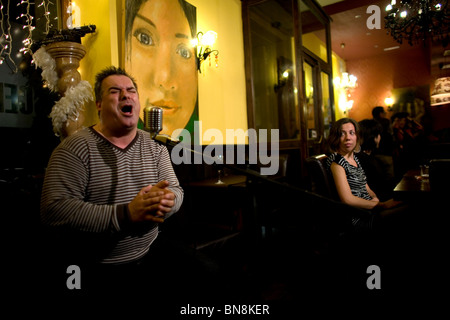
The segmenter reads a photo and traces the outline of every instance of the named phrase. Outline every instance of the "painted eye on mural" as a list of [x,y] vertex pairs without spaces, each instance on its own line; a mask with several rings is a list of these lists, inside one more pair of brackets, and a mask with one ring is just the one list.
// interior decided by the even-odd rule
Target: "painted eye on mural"
[[154,45],[154,42],[152,37],[150,33],[146,30],[142,29],[137,29],[133,34],[134,37],[143,45],[150,46]]
[[176,50],[176,53],[180,55],[182,58],[187,59],[191,58],[192,54],[192,53],[190,48],[185,46],[186,45],[179,45]]

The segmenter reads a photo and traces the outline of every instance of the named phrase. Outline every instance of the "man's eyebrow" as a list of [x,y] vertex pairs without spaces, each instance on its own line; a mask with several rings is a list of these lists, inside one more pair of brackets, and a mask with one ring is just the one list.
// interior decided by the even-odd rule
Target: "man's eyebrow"
[[[108,91],[115,90],[121,91],[122,89],[122,88],[114,86],[112,86],[108,88]],[[128,91],[131,90],[135,90],[137,89],[133,86],[131,86],[124,88]]]

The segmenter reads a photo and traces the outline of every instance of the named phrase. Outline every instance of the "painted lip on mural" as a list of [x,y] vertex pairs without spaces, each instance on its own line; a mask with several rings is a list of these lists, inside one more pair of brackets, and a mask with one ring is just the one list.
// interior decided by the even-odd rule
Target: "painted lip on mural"
[[158,101],[152,102],[150,105],[162,108],[164,112],[165,115],[172,115],[174,114],[181,109],[181,106],[177,105],[175,102],[171,101],[160,100]]

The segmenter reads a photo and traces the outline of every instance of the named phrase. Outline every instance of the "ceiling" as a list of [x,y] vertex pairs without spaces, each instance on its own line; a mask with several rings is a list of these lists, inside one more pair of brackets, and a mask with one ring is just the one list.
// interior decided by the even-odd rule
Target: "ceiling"
[[[384,18],[386,5],[390,4],[391,0],[315,0],[322,6],[323,10],[331,19],[331,38],[332,50],[341,58],[346,61],[365,59],[377,56],[390,55],[395,52],[401,54],[421,49],[428,50],[430,49],[419,43],[412,46],[405,42],[402,45],[395,41],[385,28]],[[426,51],[426,55],[430,57],[431,69],[432,74],[440,74],[439,64],[447,64],[450,73],[450,50],[448,50],[448,55],[444,57],[445,48],[440,45],[436,45],[431,47],[431,52]],[[283,10],[276,10],[277,6],[267,6],[258,6],[264,12],[258,12],[266,19],[270,19],[274,14],[277,18],[271,25],[279,30],[293,28],[293,25],[285,22],[289,20],[289,17],[280,13]],[[305,16],[302,16],[302,28],[304,28],[305,33],[314,32],[318,38],[325,42],[325,35],[322,24],[305,9]],[[367,24],[368,20],[376,17],[379,21],[379,29],[370,29]],[[373,11],[367,9],[373,5],[380,9],[378,17]],[[283,4],[285,1],[278,0],[277,2]],[[284,9],[289,13],[289,7]],[[265,2],[266,5],[272,2]],[[291,31],[286,32],[290,35]]]
[[[407,43],[399,44],[390,36],[384,26],[384,12],[386,5],[390,3],[390,0],[346,0],[342,1],[324,0],[317,1],[322,5],[324,10],[332,18],[331,27],[331,34],[332,48],[335,53],[345,60],[361,59],[384,54],[393,50],[400,51],[406,51],[413,48]],[[373,14],[370,10],[367,14],[367,10],[370,5],[377,5],[380,9],[380,15],[378,16],[380,20],[380,29],[369,29],[367,25],[367,21]]]

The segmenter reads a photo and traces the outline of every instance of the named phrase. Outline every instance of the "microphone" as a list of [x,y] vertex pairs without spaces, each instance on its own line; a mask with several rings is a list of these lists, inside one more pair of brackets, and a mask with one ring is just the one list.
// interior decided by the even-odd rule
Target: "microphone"
[[146,130],[150,132],[150,135],[152,139],[162,130],[163,112],[162,108],[156,107],[147,106],[144,110],[144,126]]
[[159,107],[155,107],[147,106],[144,110],[144,124],[145,130],[150,132],[150,137],[154,140],[161,144],[171,147],[176,146],[181,141],[173,139],[169,136],[164,134],[158,134],[162,130],[163,116],[163,110]]

